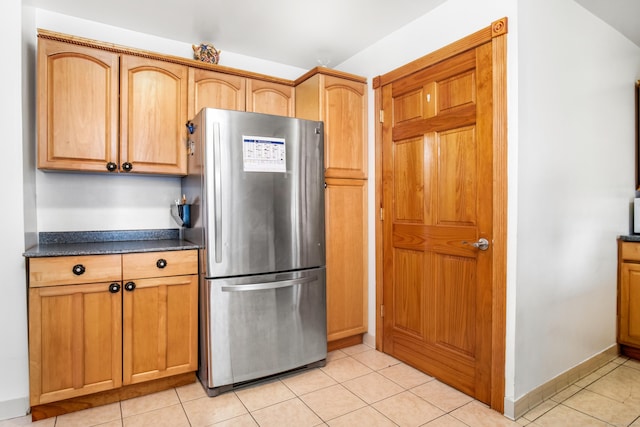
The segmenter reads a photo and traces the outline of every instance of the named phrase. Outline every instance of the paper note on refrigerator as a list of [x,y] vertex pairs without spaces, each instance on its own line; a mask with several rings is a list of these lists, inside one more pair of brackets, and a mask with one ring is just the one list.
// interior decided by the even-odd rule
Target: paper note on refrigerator
[[243,135],[243,168],[245,172],[279,172],[286,173],[286,158],[285,139],[273,137],[247,136]]

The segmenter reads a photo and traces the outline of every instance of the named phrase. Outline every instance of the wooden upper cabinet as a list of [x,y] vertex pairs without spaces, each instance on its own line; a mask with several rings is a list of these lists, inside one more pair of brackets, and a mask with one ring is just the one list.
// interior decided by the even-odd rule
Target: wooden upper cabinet
[[61,170],[75,170],[107,172],[106,165],[110,162],[118,163],[118,55],[107,51],[103,51],[53,40],[38,39],[37,79],[38,141],[38,167],[42,169]]
[[39,29],[37,75],[38,165],[39,169],[99,172],[119,172],[170,175],[187,175],[187,135],[186,123],[205,107],[254,112],[293,117],[295,112],[295,90],[291,81],[221,66],[215,66],[188,59],[159,54]]
[[296,81],[296,117],[305,119],[325,121],[325,177],[367,179],[367,148],[366,133],[367,91],[366,82],[363,78],[329,69],[318,67]]
[[188,76],[188,68],[183,65],[136,56],[122,55],[120,67],[121,91],[121,168],[126,171],[129,163],[131,173],[151,173],[185,175],[187,170],[186,159],[187,86]]
[[188,88],[189,92],[188,109],[188,116],[189,120],[193,119],[198,112],[203,108],[207,107],[243,111],[245,110],[246,94],[246,78],[214,71],[195,68],[189,68]]
[[294,87],[283,84],[252,79],[247,79],[247,92],[246,111],[292,117],[295,115],[295,108]]
[[187,66],[140,56],[122,54],[109,49],[96,48],[83,42],[74,43],[40,37],[38,41],[37,81],[38,85],[38,167],[47,170],[64,170],[98,172],[122,172],[179,175],[186,175],[187,70]]

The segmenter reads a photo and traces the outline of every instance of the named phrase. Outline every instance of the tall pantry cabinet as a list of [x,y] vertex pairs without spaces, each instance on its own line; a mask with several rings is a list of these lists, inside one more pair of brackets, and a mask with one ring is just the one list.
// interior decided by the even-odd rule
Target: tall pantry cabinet
[[326,193],[325,200],[327,268],[327,325],[328,345],[329,351],[362,342],[362,336],[367,330],[367,147],[366,128],[367,94],[366,79],[319,66],[296,80],[296,118],[325,121],[325,171]]

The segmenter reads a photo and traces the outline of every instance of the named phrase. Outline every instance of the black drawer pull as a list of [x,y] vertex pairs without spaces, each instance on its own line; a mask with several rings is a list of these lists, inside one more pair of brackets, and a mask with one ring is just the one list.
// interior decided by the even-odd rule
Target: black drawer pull
[[167,266],[167,262],[166,260],[161,258],[162,259],[158,259],[156,263],[156,266],[161,269],[165,268]]
[[136,288],[136,284],[133,282],[127,282],[124,286],[126,291],[127,291],[131,292],[132,291]]
[[74,266],[73,266],[72,270],[73,274],[78,275],[78,276],[83,274],[84,272],[85,274],[86,269],[82,264],[78,264]]
[[112,293],[118,293],[120,289],[120,284],[116,283],[113,283],[109,285],[109,292]]

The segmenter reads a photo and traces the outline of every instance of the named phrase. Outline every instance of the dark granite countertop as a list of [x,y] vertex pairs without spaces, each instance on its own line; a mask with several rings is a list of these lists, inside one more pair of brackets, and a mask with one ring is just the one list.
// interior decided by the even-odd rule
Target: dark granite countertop
[[39,233],[39,244],[26,250],[23,255],[28,258],[35,257],[69,256],[114,254],[199,249],[199,246],[188,241],[179,239],[179,230],[175,229],[165,230],[139,230],[105,231],[67,232],[47,232]]
[[618,236],[619,239],[623,241],[632,242],[640,242],[640,234],[634,234],[630,235],[622,235]]

